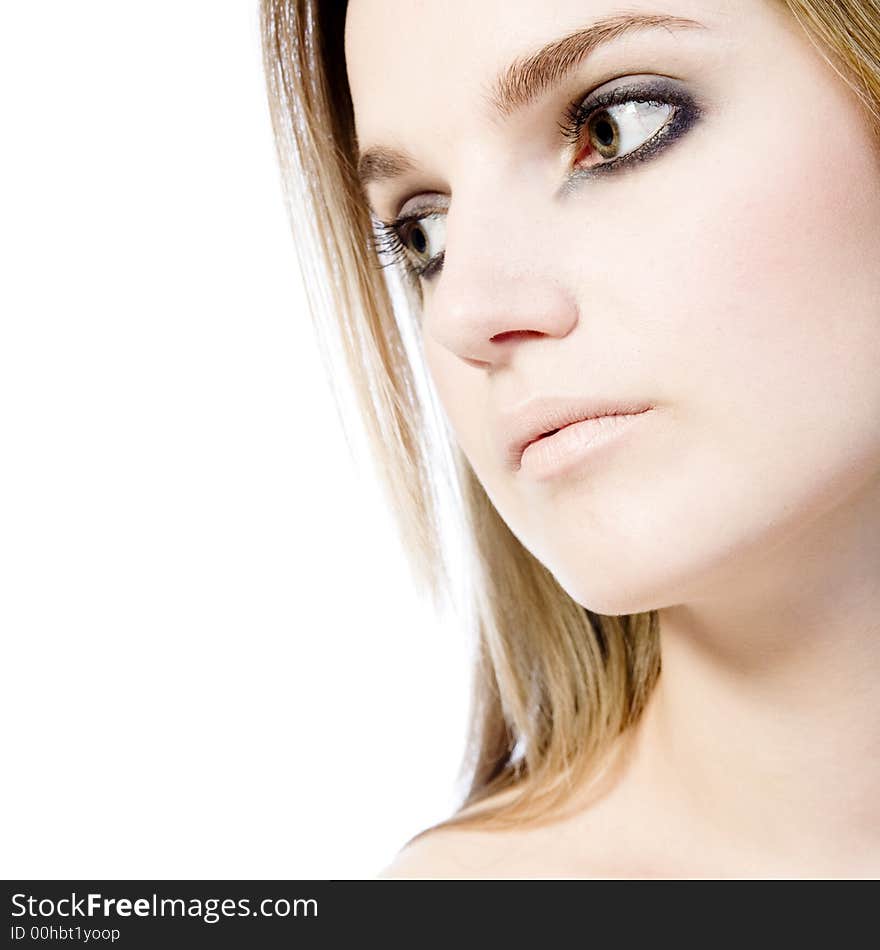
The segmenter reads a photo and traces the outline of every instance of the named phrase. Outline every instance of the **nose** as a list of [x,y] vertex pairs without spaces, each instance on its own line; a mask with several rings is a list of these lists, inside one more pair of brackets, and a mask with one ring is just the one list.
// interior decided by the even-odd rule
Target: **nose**
[[535,216],[509,203],[488,213],[486,207],[465,214],[460,204],[458,218],[454,209],[448,213],[444,265],[435,291],[428,299],[424,317],[424,331],[463,361],[496,369],[512,359],[515,353],[532,338],[565,338],[578,323],[578,309],[573,293],[567,289],[560,264],[559,232],[550,220],[542,227]]

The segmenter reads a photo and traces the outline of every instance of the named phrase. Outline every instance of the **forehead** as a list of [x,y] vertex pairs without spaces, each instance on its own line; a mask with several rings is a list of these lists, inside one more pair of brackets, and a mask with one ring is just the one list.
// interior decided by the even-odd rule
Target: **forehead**
[[[529,55],[548,43],[592,25],[598,20],[631,14],[696,20],[709,26],[721,24],[762,0],[744,0],[737,4],[707,0],[635,0],[626,4],[609,0],[443,0],[349,0],[345,34],[346,65],[359,137],[373,139],[383,132],[394,135],[405,117],[409,126],[421,115],[455,115],[464,122],[470,113],[486,113],[497,76],[515,59]],[[648,31],[631,31],[615,42],[644,49]]]

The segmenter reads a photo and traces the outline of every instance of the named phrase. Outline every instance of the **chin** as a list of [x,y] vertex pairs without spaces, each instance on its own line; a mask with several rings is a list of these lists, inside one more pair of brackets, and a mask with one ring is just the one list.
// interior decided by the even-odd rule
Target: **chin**
[[547,565],[560,585],[575,602],[595,613],[607,616],[621,616],[642,613],[665,608],[681,602],[687,580],[674,571],[669,563],[652,557],[640,566],[635,556],[628,558],[614,558],[612,562],[590,566],[582,563],[569,570]]
[[557,578],[568,595],[580,605],[595,613],[606,616],[620,616],[648,612],[668,605],[665,599],[657,595],[655,590],[647,587],[641,589],[633,585],[633,578],[622,579],[616,584],[609,586],[596,583],[595,578],[572,583],[561,578]]

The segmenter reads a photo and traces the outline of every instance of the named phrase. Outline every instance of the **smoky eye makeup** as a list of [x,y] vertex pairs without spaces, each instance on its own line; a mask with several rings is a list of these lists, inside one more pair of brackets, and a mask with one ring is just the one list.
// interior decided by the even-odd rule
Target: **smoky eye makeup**
[[[617,84],[607,83],[585,97],[569,104],[559,128],[563,136],[571,142],[575,158],[572,169],[559,192],[560,197],[569,194],[584,180],[611,175],[647,162],[684,136],[704,116],[705,106],[679,82],[669,77],[655,76],[642,79],[631,77]],[[642,143],[606,161],[585,165],[579,159],[585,149],[601,158],[620,149],[620,143],[626,137],[620,130],[638,112],[642,127],[655,128]]]
[[[631,171],[662,153],[674,142],[684,137],[702,117],[705,110],[699,99],[688,91],[682,82],[671,77],[655,74],[611,80],[570,102],[557,126],[561,144],[567,147],[570,158],[570,169],[556,197],[565,197],[589,180],[608,179],[626,170]],[[445,254],[442,242],[449,199],[445,196],[426,196],[388,223],[373,215],[372,244],[382,267],[401,264],[405,278],[418,287],[422,281],[429,281],[441,271]]]

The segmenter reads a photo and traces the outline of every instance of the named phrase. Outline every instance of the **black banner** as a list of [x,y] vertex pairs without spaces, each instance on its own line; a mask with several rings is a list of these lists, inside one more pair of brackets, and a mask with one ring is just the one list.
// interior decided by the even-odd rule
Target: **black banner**
[[[781,945],[792,946],[796,929],[807,929],[815,940],[845,946],[862,942],[843,934],[856,931],[858,914],[874,907],[875,884],[834,882],[727,881],[721,889],[714,881],[629,881],[546,879],[491,881],[398,880],[182,881],[6,881],[4,946],[19,948],[162,950],[174,948],[356,948],[362,945],[413,948],[438,945],[451,948],[476,946],[541,948],[549,943],[604,944],[627,948],[670,939],[699,938],[701,946],[714,945],[722,933],[725,939],[762,945],[775,927],[786,936]],[[804,901],[800,888],[834,887],[834,914],[825,900]]]
[[435,943],[445,931],[459,945],[477,939],[472,929],[476,922],[520,927],[530,919],[541,922],[546,934],[582,924],[592,883],[573,881],[428,881],[410,880],[170,881],[122,880],[118,881],[6,881],[5,945],[23,950],[40,947],[137,950],[163,948],[237,947],[242,948],[355,947],[364,942],[413,947]]

